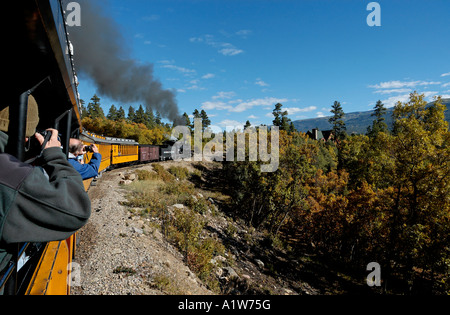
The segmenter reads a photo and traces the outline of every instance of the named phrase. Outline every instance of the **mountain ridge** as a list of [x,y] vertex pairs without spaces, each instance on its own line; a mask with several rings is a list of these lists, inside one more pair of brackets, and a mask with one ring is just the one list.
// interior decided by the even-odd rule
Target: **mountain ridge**
[[[371,115],[374,113],[374,109],[370,111],[365,111],[357,112],[345,113],[344,119],[347,129],[347,133],[350,134],[356,133],[357,134],[364,134],[367,132],[367,128],[372,125],[374,119],[376,118]],[[293,121],[294,126],[298,131],[307,133],[306,132],[316,128],[320,130],[328,130],[333,129],[331,125],[328,121],[331,116],[315,118],[310,119],[300,120]],[[385,121],[389,129],[391,129],[393,125],[392,113],[395,107],[387,108],[385,117]],[[442,104],[446,105],[447,109],[445,112],[445,119],[450,123],[450,98],[448,99],[442,99]],[[430,102],[428,106],[433,104],[435,102]]]

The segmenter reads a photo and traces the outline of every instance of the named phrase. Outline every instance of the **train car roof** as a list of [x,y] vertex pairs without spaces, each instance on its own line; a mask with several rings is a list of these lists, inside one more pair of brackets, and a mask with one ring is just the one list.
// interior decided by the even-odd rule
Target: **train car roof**
[[129,145],[139,145],[139,143],[132,139],[124,139],[120,138],[108,137],[98,135],[84,131],[81,135],[80,139],[88,142],[92,142],[101,144],[104,143],[110,144]]
[[39,106],[40,112],[40,128],[53,127],[58,117],[72,109],[72,131],[81,128],[79,97],[77,87],[77,80],[74,65],[72,51],[67,33],[63,10],[60,0],[23,0],[19,1],[3,1],[2,10],[5,14],[0,23],[2,31],[2,58],[3,62],[2,73],[4,79],[1,84],[3,92],[0,101],[0,106],[5,107],[18,103],[19,95],[27,91],[40,82],[47,78],[33,94]]

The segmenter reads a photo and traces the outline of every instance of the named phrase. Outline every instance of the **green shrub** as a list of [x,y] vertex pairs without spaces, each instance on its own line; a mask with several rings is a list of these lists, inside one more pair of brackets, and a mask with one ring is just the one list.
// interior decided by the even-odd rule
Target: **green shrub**
[[189,170],[183,167],[171,166],[168,170],[169,173],[173,175],[180,180],[184,180],[188,178],[189,174]]

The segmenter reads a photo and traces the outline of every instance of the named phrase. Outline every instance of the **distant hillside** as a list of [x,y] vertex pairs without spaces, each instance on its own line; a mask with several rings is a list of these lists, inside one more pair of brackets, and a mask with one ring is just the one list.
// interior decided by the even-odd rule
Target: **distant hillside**
[[[346,124],[348,134],[356,133],[359,134],[363,134],[367,132],[367,128],[372,125],[374,119],[371,115],[375,112],[373,111],[368,111],[364,112],[360,112],[346,113],[344,120]],[[318,118],[303,120],[293,121],[294,125],[297,130],[302,132],[306,132],[314,128],[318,128],[320,130],[329,130],[333,127],[327,122],[330,117],[324,117],[322,118]],[[386,122],[389,128],[392,128],[393,123],[392,118],[393,108],[388,108],[386,115]],[[450,99],[443,99],[442,103],[447,106],[447,110],[445,113],[445,117],[448,122],[450,122]]]

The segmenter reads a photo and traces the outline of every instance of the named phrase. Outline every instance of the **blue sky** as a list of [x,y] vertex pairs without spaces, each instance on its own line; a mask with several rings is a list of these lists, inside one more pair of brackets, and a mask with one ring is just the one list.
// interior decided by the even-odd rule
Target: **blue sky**
[[[248,120],[253,124],[272,124],[274,104],[281,102],[292,120],[328,116],[334,100],[340,101],[345,112],[350,112],[371,110],[378,99],[390,107],[397,101],[406,101],[410,93],[416,90],[426,95],[430,101],[436,94],[450,98],[450,26],[449,20],[450,0],[393,0],[377,1],[381,7],[381,27],[368,27],[366,20],[370,12],[365,9],[370,1],[358,0],[129,0],[107,0],[102,7],[103,13],[116,21],[127,44],[128,56],[144,64],[153,63],[155,77],[160,80],[164,88],[174,90],[180,111],[190,114],[196,109],[205,109],[213,124],[222,128],[241,124]],[[96,90],[95,84],[81,75],[79,89],[82,99],[88,102]],[[130,104],[123,104],[100,95],[106,114],[111,104],[127,108]]]

